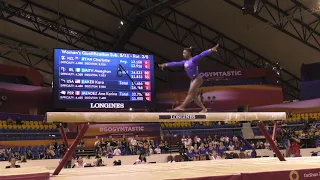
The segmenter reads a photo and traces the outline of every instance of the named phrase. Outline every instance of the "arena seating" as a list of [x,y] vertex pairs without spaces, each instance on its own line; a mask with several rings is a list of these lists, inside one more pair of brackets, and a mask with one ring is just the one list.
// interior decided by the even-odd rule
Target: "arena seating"
[[308,120],[319,120],[320,116],[320,112],[316,113],[304,113],[292,114],[292,117],[290,117],[287,119],[289,123],[290,122],[302,122]]
[[46,124],[41,121],[20,121],[22,122],[18,125],[16,121],[12,120],[10,123],[5,120],[0,120],[0,141],[9,140],[30,140],[49,139],[60,138],[60,134],[58,130],[57,129],[56,125],[50,124]]
[[[35,160],[40,158],[40,153],[46,154],[45,153],[47,147],[43,146],[27,146],[29,147],[21,146],[22,147],[14,146],[16,147],[12,147],[12,153],[14,154],[18,153],[19,157],[24,156],[26,157],[27,152],[30,150],[31,150],[33,155],[33,159]],[[60,152],[58,150],[54,150],[55,154],[51,159],[55,159],[60,158]],[[8,159],[4,159],[2,160],[6,160]]]
[[241,127],[241,123],[240,125],[239,122],[228,122],[228,124],[218,124],[218,122],[207,122],[209,121],[203,122],[190,122],[179,121],[175,122],[165,122],[161,124],[161,127],[167,129],[182,129],[186,128],[199,129],[208,128],[206,129],[217,128],[230,128]]

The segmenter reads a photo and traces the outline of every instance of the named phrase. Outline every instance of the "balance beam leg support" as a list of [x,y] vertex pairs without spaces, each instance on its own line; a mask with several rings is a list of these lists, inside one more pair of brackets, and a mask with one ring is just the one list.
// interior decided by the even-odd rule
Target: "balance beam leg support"
[[265,128],[264,124],[262,124],[264,123],[260,121],[258,124],[258,126],[260,130],[265,137],[267,141],[268,141],[276,155],[280,161],[285,161],[285,160],[284,156],[283,156],[275,143],[272,139],[272,138],[269,134]]
[[88,129],[89,127],[89,123],[88,123],[84,125],[81,130],[72,144],[68,149],[64,156],[61,160],[59,164],[53,173],[53,175],[58,175],[60,172],[72,155],[72,154],[76,148],[77,146],[80,142],[80,140],[81,140]]
[[277,122],[275,122],[274,125],[272,137],[272,140],[275,141],[276,139],[277,130],[278,126],[277,127]]
[[60,133],[62,137],[64,143],[66,147],[69,147],[66,134],[63,126],[61,122],[59,126],[60,129]]

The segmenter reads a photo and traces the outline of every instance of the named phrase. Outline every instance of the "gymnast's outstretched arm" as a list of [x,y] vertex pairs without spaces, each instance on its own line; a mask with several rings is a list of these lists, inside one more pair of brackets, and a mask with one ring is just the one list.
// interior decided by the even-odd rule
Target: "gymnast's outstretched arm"
[[166,67],[172,67],[183,66],[185,62],[186,61],[182,61],[178,62],[171,62],[157,65],[162,69]]
[[194,57],[194,61],[198,61],[202,59],[203,57],[207,56],[213,52],[217,52],[217,50],[219,46],[219,44],[218,44],[212,48],[209,49],[204,51],[198,55]]

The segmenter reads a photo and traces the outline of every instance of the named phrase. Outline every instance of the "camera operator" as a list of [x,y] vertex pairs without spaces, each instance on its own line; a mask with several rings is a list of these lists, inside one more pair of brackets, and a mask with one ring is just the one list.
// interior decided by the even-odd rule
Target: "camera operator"
[[300,148],[300,139],[299,139],[296,137],[291,137],[289,140],[288,145],[289,149],[289,153],[291,157],[301,157]]

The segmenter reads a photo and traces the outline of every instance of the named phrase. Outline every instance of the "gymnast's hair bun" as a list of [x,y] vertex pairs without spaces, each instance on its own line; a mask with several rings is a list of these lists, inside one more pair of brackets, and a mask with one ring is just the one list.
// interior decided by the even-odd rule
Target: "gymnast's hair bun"
[[194,48],[191,46],[187,48],[184,48],[184,50],[186,50],[190,52],[193,52]]

